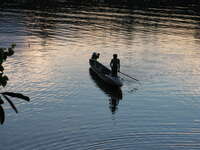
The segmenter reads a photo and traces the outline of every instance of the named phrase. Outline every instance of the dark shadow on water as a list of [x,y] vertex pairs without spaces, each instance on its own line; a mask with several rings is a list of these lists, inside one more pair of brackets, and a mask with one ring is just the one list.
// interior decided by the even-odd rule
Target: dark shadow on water
[[89,71],[91,79],[93,80],[97,87],[103,91],[109,98],[109,107],[113,115],[117,110],[118,108],[119,101],[122,100],[122,92],[121,88],[111,86],[107,84],[99,78],[95,72],[90,68]]

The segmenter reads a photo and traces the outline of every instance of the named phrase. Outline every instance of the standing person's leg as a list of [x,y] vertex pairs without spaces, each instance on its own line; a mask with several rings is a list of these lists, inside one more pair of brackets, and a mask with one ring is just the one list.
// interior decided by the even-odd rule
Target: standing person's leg
[[117,77],[117,68],[114,68],[113,71],[113,76]]

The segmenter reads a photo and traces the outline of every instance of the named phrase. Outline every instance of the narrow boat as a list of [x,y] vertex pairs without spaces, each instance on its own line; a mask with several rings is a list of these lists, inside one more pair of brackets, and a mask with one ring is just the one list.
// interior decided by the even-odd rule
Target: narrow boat
[[111,70],[96,60],[94,59],[90,59],[89,62],[90,65],[92,70],[96,73],[99,77],[100,78],[105,82],[108,84],[112,85],[110,86],[121,87],[123,84],[122,78],[118,77],[120,76],[114,77],[112,75]]
[[121,87],[116,87],[116,86],[114,87],[109,84],[108,84],[101,79],[90,67],[89,69],[89,73],[91,78],[99,89],[101,89],[101,91],[103,91],[108,97],[120,100],[123,98],[122,90]]

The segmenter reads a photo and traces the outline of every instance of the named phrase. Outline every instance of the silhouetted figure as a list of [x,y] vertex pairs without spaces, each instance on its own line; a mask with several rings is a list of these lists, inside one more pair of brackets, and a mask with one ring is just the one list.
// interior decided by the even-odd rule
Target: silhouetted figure
[[93,52],[91,59],[96,60],[99,58],[100,54],[100,53]]
[[118,70],[119,72],[120,70],[120,61],[117,57],[117,54],[113,54],[113,58],[110,63],[110,66],[112,70],[112,76],[117,77]]

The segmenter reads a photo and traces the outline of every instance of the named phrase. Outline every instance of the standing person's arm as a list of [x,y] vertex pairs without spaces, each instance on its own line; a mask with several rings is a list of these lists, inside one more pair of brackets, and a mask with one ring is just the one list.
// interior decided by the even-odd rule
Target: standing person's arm
[[112,68],[113,62],[113,58],[110,63],[110,67]]
[[120,71],[120,59],[118,59],[118,71]]

